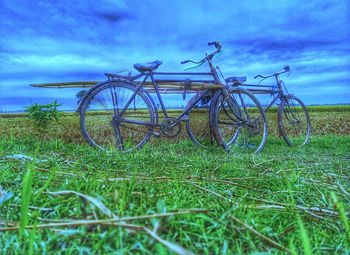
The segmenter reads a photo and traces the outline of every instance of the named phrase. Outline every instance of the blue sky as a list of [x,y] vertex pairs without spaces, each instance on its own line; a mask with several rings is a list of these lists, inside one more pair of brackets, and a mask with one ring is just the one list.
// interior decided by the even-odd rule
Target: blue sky
[[290,76],[284,79],[290,91],[302,98],[307,104],[326,103],[350,103],[350,5],[348,0],[328,1],[281,1],[277,0],[255,1],[198,1],[180,0],[176,1],[140,0],[118,1],[107,0],[95,1],[78,1],[70,0],[54,1],[0,0],[0,110],[6,111],[22,109],[31,102],[48,102],[58,99],[67,109],[75,106],[75,89],[41,89],[29,87],[30,83],[88,80],[104,80],[103,72],[113,72],[131,69],[134,63],[159,59],[164,61],[159,71],[181,71],[185,68],[179,62],[187,58],[200,59],[205,52],[211,52],[206,42],[215,40],[222,41],[224,52],[215,60],[226,76],[235,75],[247,75],[249,84],[254,82],[253,76],[260,73],[267,74],[280,70],[283,65],[289,64],[293,71]]

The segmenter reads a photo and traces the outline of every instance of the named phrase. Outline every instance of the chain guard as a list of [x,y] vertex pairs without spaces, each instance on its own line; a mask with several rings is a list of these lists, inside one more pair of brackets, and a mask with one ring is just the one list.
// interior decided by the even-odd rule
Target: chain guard
[[175,125],[174,125],[177,121],[177,119],[172,117],[167,117],[160,125],[160,129],[162,134],[163,134],[169,138],[172,138],[177,137],[181,130],[181,127],[180,122]]

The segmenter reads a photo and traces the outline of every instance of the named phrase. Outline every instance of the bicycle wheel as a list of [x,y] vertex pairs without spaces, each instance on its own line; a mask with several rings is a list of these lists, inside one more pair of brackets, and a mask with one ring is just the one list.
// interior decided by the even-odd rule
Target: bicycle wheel
[[123,151],[129,151],[136,148],[141,148],[149,139],[153,132],[155,120],[154,115],[154,107],[152,103],[148,98],[145,90],[141,89],[135,94],[136,89],[133,85],[126,82],[108,82],[96,88],[86,95],[80,110],[80,124],[82,132],[85,138],[90,145],[102,149],[117,148]]
[[300,146],[304,145],[308,143],[311,131],[311,124],[309,115],[307,110],[303,102],[298,98],[292,95],[288,95],[282,99],[279,107],[278,116],[278,124],[280,132],[286,142],[290,146]]
[[268,131],[266,116],[264,111],[257,99],[252,93],[244,89],[238,88],[227,90],[227,95],[226,92],[222,90],[217,92],[217,97],[214,109],[214,115],[213,124],[215,137],[219,145],[223,146],[225,150],[230,150],[234,145],[234,149],[246,151],[253,153],[257,153],[262,150],[266,142]]
[[[187,133],[189,137],[195,145],[203,147],[208,147],[216,143],[213,135],[211,121],[210,107],[212,100],[212,93],[209,91],[205,93],[202,99],[197,102],[188,113],[188,118],[186,121],[186,127]],[[201,94],[196,94],[188,103],[188,107],[197,99],[203,95]]]

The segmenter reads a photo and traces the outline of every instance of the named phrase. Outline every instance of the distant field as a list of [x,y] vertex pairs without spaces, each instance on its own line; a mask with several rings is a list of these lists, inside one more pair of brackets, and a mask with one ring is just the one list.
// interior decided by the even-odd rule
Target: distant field
[[[350,105],[345,105],[343,106],[312,106],[308,107],[310,114],[312,126],[312,135],[324,135],[328,134],[345,135],[350,135]],[[59,139],[66,142],[71,142],[80,144],[85,142],[80,130],[79,121],[79,114],[72,112],[63,112],[59,123],[53,125],[47,134],[41,135],[41,139]],[[35,133],[30,122],[26,117],[26,114],[0,114],[0,136],[7,136],[11,135],[15,137],[31,136],[35,135]],[[276,108],[272,108],[267,115],[269,122],[269,136],[278,136]],[[182,131],[179,137],[171,140],[175,141],[186,139],[186,132],[183,125]],[[207,119],[202,110],[197,110],[198,115],[196,119],[206,121]],[[169,112],[173,116],[178,116],[182,110],[173,110]],[[198,128],[200,128],[206,124],[199,121],[198,124]]]
[[[350,112],[350,105],[328,105],[324,106],[307,106],[308,111],[311,112]],[[21,117],[25,117],[26,115],[24,112],[22,113],[0,113],[0,117],[5,118]],[[178,110],[168,110],[171,112],[176,113],[180,113],[183,111],[180,109],[176,109]],[[277,112],[278,107],[273,107],[268,111],[271,112]],[[64,112],[61,114],[66,115],[70,115],[74,113],[72,112]]]

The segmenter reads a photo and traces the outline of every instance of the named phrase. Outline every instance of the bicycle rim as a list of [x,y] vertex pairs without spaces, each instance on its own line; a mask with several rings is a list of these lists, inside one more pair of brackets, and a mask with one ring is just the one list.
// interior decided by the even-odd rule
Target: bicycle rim
[[106,149],[117,148],[122,151],[129,151],[136,148],[141,148],[148,140],[153,133],[154,115],[153,107],[143,90],[139,90],[123,114],[121,114],[130,99],[134,96],[136,88],[129,84],[125,83],[113,82],[102,86],[90,92],[83,103],[81,110],[81,126],[83,134],[89,144],[104,150]]
[[224,93],[221,93],[216,103],[215,112],[215,117],[214,121],[216,130],[216,137],[218,141],[226,150],[233,149],[239,151],[245,151],[251,153],[258,153],[263,149],[267,136],[267,123],[264,111],[255,96],[250,91],[238,88],[236,89],[231,89],[228,93],[228,97],[225,98]]
[[301,100],[295,96],[289,95],[282,100],[279,110],[278,117],[279,128],[282,135],[287,144],[291,146],[301,146],[307,144],[309,140],[311,129],[311,125],[309,115],[307,110],[305,106]]
[[[188,119],[186,122],[186,128],[188,135],[192,142],[198,146],[203,147],[208,147],[214,144],[215,140],[213,136],[211,124],[210,108],[212,97],[211,93],[209,92],[200,100],[195,104],[188,114]],[[197,98],[201,95],[196,95],[191,99],[189,103]]]

